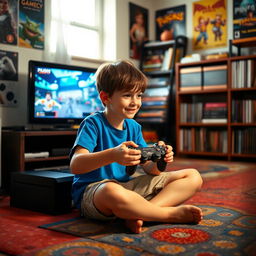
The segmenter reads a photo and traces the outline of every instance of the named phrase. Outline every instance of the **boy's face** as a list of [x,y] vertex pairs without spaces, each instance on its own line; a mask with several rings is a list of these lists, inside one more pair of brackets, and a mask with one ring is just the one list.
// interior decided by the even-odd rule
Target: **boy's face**
[[120,91],[115,91],[112,96],[107,99],[106,105],[108,112],[119,119],[125,119],[127,118],[132,119],[139,110],[141,106],[142,102],[142,93],[140,92],[128,91],[130,92]]

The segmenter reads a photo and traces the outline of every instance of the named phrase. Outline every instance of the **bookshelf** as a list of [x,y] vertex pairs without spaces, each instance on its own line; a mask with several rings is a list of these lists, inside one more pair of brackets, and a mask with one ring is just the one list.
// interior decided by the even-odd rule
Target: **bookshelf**
[[256,147],[254,142],[256,137],[256,74],[255,70],[256,64],[256,56],[241,56],[212,60],[182,64],[176,64],[176,83],[177,87],[176,96],[176,153],[180,155],[224,157],[230,160],[235,158],[244,159],[254,159],[256,155]]
[[185,56],[187,45],[187,38],[184,36],[179,36],[174,39],[176,40],[166,41],[153,41],[145,43],[142,49],[142,56],[140,62],[140,68],[148,78],[148,87],[143,96],[143,103],[141,109],[136,116],[136,120],[142,125],[143,129],[144,137],[148,143],[156,142],[158,140],[163,140],[171,144],[175,144],[175,136],[171,136],[171,134],[175,134],[175,112],[175,89],[174,82],[175,68],[175,63],[179,61],[181,57]]
[[245,38],[229,40],[229,55],[232,56],[233,56],[233,46],[235,46],[237,50],[237,55],[240,56],[241,54],[241,49],[244,48],[252,47],[256,47],[256,37],[248,37],[250,38]]

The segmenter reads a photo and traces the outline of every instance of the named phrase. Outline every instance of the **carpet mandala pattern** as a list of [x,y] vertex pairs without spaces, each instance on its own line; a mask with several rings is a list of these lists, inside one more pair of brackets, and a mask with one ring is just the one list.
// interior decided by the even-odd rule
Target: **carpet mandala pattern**
[[[251,215],[243,215],[238,211],[228,208],[212,206],[198,206],[202,208],[204,214],[204,218],[198,225],[193,225],[177,224],[179,225],[167,224],[151,225],[145,226],[141,234],[128,234],[127,232],[107,234],[100,236],[87,236],[82,229],[83,225],[79,225],[85,220],[71,220],[64,223],[56,223],[46,227],[57,231],[59,225],[61,231],[70,232],[72,235],[72,229],[78,235],[81,228],[80,235],[88,238],[84,239],[80,239],[78,243],[75,241],[63,244],[47,248],[32,255],[83,255],[81,250],[86,250],[87,255],[185,255],[206,256],[255,255],[256,243],[256,217]],[[90,239],[94,239],[95,243],[89,243]],[[124,228],[119,223],[120,231]]]

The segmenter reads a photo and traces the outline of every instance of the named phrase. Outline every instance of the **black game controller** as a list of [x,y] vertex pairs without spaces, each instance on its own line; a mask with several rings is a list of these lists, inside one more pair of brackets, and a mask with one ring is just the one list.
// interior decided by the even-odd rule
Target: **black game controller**
[[[154,146],[152,147],[128,147],[134,149],[139,150],[141,151],[141,155],[140,164],[142,164],[150,160],[154,162],[157,162],[157,166],[159,170],[161,172],[165,170],[167,164],[164,160],[165,154],[166,154],[166,150],[164,146],[159,146],[161,145],[154,144]],[[136,165],[134,166],[127,166],[126,169],[126,173],[129,175],[133,175],[137,167]]]

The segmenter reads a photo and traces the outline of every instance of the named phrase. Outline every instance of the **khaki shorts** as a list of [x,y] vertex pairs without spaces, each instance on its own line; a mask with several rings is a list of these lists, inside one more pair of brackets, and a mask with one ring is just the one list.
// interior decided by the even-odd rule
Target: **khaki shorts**
[[106,216],[99,212],[97,208],[94,205],[93,200],[94,194],[100,185],[107,182],[116,182],[122,186],[126,189],[131,190],[139,194],[148,201],[158,194],[160,190],[164,187],[166,181],[170,174],[170,172],[164,172],[157,176],[149,175],[143,175],[136,177],[131,180],[127,182],[119,182],[115,180],[110,179],[106,179],[101,181],[89,184],[85,190],[82,200],[81,205],[81,212],[84,217],[95,219],[104,220],[110,220],[116,217],[112,217]]

